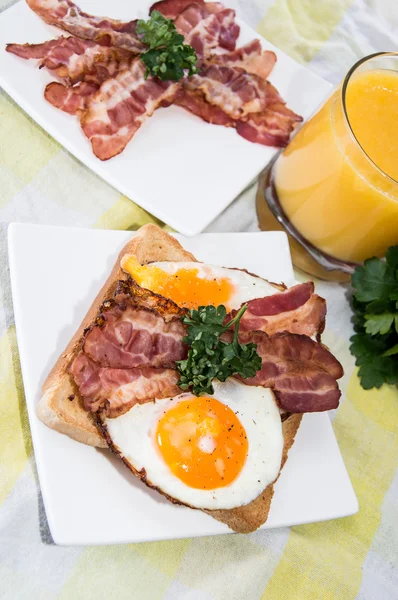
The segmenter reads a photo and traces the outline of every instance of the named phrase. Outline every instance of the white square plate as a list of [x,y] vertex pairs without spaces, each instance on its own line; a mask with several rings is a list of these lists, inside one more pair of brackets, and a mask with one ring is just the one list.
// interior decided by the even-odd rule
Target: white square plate
[[[80,323],[97,292],[107,277],[121,248],[131,236],[131,232],[73,229],[19,224],[11,224],[9,228],[9,253],[16,326],[30,424],[41,487],[48,520],[54,541],[59,544],[102,544],[135,542],[229,533],[228,527],[201,512],[173,505],[138,481],[121,462],[107,451],[85,446],[48,428],[37,419],[36,409],[41,387],[49,371]],[[286,465],[275,487],[275,494],[266,528],[277,527],[346,516],[357,512],[358,505],[327,414],[305,415]],[[207,234],[187,239],[177,236],[188,250],[205,262],[226,266],[245,267],[250,271],[272,280],[293,284],[293,275],[287,239],[283,232],[265,233]]]
[[[77,119],[55,108],[45,101],[43,94],[46,84],[55,79],[44,69],[39,71],[35,66],[35,61],[26,61],[3,51],[6,43],[37,43],[59,36],[62,31],[46,24],[22,1],[0,14],[0,85],[33,119],[77,158],[106,181],[154,215],[185,235],[195,235],[204,229],[259,173],[275,154],[276,149],[251,143],[241,137],[232,129],[208,124],[178,107],[161,108],[144,123],[122,154],[103,163],[93,155],[90,144],[82,132]],[[330,85],[262,39],[264,47],[275,50],[278,60],[270,79],[293,110],[307,118],[330,92]],[[128,20],[136,17],[147,18],[151,0],[137,0],[133,3],[122,0],[77,0],[82,9],[92,13]],[[246,43],[259,35],[240,21],[241,29],[239,45]]]

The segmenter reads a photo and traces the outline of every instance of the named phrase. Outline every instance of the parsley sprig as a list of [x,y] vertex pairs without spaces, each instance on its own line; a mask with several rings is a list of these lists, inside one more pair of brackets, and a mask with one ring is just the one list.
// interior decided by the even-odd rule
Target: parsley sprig
[[158,11],[154,10],[151,14],[149,21],[138,20],[136,30],[142,41],[148,46],[148,50],[139,56],[146,66],[145,79],[150,75],[155,76],[164,81],[171,80],[179,81],[184,75],[186,71],[188,75],[192,75],[198,72],[196,65],[197,57],[195,50],[189,45],[184,43],[184,36],[178,33],[172,20],[166,18]]
[[352,284],[354,291],[353,303],[355,335],[351,339],[350,351],[356,358],[356,363],[359,367],[359,376],[363,389],[380,388],[383,383],[398,384],[398,327],[398,246],[388,248],[385,261],[375,257],[366,260],[363,266],[356,268],[352,278]]
[[[224,324],[227,314],[226,306],[203,306],[189,312],[182,320],[187,326],[187,335],[184,340],[190,347],[187,359],[176,362],[180,374],[179,387],[184,390],[191,390],[195,395],[208,394],[214,394],[214,389],[212,383],[215,378],[224,383],[228,376],[239,375],[244,378],[253,377],[261,367],[262,361],[256,350],[256,344],[250,343],[245,345],[238,342],[238,334],[240,321],[247,307],[246,303],[231,320]],[[228,342],[220,339],[223,334],[230,328],[235,325],[232,341]]]

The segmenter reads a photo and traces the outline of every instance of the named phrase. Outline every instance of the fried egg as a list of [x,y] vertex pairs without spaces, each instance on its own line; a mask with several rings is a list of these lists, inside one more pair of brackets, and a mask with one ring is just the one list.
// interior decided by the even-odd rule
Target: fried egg
[[225,383],[214,381],[214,394],[210,397],[197,397],[187,392],[172,398],[163,399],[136,405],[123,415],[112,419],[105,419],[104,424],[116,450],[133,471],[145,478],[147,482],[171,498],[195,508],[210,509],[229,509],[247,504],[256,498],[278,475],[280,469],[284,442],[280,415],[272,391],[263,387],[247,386],[230,377]]
[[265,280],[241,270],[215,266],[196,262],[156,262],[146,265],[141,265],[134,255],[125,255],[121,262],[122,268],[132,276],[139,285],[172,300],[181,307],[189,309],[207,305],[225,305],[228,310],[237,309],[246,301],[278,293],[277,289]]

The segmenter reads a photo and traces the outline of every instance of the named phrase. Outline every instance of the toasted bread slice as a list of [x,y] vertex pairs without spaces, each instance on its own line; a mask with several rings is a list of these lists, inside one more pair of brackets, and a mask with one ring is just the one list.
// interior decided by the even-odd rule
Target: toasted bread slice
[[117,282],[126,279],[127,275],[120,269],[120,260],[126,254],[134,254],[141,264],[156,261],[195,261],[194,256],[183,248],[176,239],[155,225],[149,224],[141,228],[133,238],[122,249],[111,273],[96,297],[77,331],[47,377],[42,389],[42,396],[38,405],[38,416],[46,425],[80,442],[97,447],[107,447],[107,443],[98,429],[92,414],[84,410],[81,400],[73,384],[72,379],[67,370],[72,360],[79,351],[84,331],[94,320],[103,301],[113,296]]
[[[109,447],[119,454],[113,446],[105,427],[98,428],[93,415],[84,410],[81,400],[74,386],[67,369],[80,348],[85,328],[91,324],[97,315],[99,306],[114,293],[117,282],[128,277],[120,267],[121,258],[126,254],[134,254],[141,264],[159,261],[196,261],[195,257],[184,249],[173,237],[156,226],[149,224],[140,229],[135,236],[123,248],[110,275],[95,299],[77,331],[49,374],[43,386],[41,399],[38,406],[38,415],[46,425],[80,442],[97,447]],[[204,510],[207,514],[226,524],[237,533],[248,533],[254,531],[266,521],[270,508],[274,490],[274,483],[268,486],[257,498],[247,505],[227,510]],[[303,415],[293,414],[284,420],[282,427],[284,439],[284,444],[281,471],[287,459],[289,450],[292,446]],[[275,285],[279,290],[282,286]]]

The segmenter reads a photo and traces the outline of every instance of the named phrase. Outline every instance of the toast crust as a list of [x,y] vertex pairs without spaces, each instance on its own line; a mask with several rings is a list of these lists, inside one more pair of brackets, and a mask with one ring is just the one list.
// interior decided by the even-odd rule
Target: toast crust
[[100,305],[107,299],[113,296],[118,281],[127,279],[127,275],[120,267],[121,258],[126,254],[134,254],[141,264],[157,261],[196,261],[193,255],[184,249],[176,239],[155,225],[147,224],[140,229],[137,233],[122,249],[108,278],[94,300],[82,322],[67,346],[56,362],[46,379],[42,388],[42,396],[38,404],[37,412],[40,419],[49,427],[67,435],[80,442],[97,447],[107,447],[106,442],[98,429],[93,415],[84,410],[82,403],[67,370],[71,362],[79,350],[85,329],[90,326],[95,319]]

